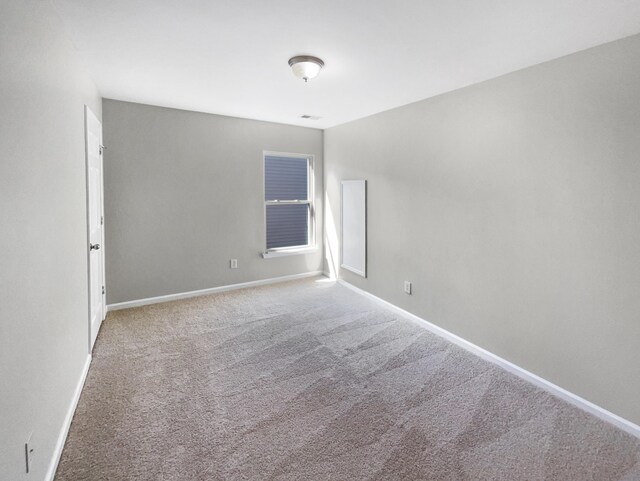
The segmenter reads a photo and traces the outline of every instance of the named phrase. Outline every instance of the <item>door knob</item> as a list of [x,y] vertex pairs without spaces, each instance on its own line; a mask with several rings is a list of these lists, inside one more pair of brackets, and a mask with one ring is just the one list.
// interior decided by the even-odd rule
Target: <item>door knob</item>
[[99,250],[100,248],[100,244],[90,244],[90,250]]

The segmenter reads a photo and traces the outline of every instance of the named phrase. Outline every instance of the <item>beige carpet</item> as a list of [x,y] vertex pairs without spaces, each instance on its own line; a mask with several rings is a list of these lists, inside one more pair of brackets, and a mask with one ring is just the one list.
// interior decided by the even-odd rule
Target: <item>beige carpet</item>
[[99,335],[90,372],[74,418],[57,473],[56,481],[181,480],[500,480],[625,481],[640,480],[640,441],[449,343],[342,286],[317,278],[110,313]]

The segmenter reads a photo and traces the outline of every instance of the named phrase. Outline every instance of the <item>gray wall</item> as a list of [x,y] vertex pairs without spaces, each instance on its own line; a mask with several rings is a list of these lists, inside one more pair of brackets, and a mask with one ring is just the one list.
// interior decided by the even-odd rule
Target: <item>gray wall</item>
[[[105,170],[105,212],[107,299],[109,304],[318,270],[322,269],[322,131],[318,130],[109,100],[103,102],[104,111]],[[264,198],[262,150],[310,154],[316,155],[316,190],[319,250],[312,254],[264,259],[259,254],[265,249]],[[229,269],[230,258],[238,258],[239,269]]]
[[[0,476],[2,480],[44,479],[61,428],[88,354],[87,251],[84,133],[84,106],[86,102],[99,117],[101,104],[96,88],[79,63],[76,54],[49,2],[33,0],[0,2],[0,285]],[[25,475],[24,444],[31,431],[35,452],[33,469],[30,475]]]
[[[428,320],[638,424],[640,421],[640,106],[640,36],[635,36],[325,131],[325,162],[327,257],[337,260],[341,179],[368,179],[368,279],[364,279],[342,269],[343,279]],[[403,294],[404,279],[413,281],[414,295]]]

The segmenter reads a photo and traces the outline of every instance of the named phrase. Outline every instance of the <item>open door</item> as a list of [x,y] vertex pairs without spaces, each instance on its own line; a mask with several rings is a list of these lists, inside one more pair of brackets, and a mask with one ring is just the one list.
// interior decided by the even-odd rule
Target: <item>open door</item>
[[93,112],[85,105],[85,133],[87,192],[88,256],[89,304],[89,353],[92,350],[102,322],[106,314],[104,264],[104,229],[103,200],[103,162],[102,125]]

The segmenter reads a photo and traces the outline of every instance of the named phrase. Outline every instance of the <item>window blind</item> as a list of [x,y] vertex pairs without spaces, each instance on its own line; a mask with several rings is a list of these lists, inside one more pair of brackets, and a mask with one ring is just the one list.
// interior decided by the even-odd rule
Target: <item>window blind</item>
[[267,249],[305,246],[309,244],[310,202],[309,197],[309,162],[307,158],[265,156],[265,189]]
[[306,204],[286,204],[284,205],[267,205],[266,211],[267,239],[267,249],[300,246],[308,245],[308,212],[309,206]]
[[308,192],[308,160],[305,158],[297,158],[275,157],[267,156],[265,159],[265,201],[278,201],[307,200]]

